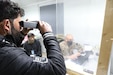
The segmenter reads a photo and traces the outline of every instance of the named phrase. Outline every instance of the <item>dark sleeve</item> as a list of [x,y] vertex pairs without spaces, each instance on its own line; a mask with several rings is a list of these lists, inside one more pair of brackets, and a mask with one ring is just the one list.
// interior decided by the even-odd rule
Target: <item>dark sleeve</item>
[[44,43],[45,47],[47,50],[47,51],[48,64],[50,64],[48,70],[50,68],[52,73],[53,70],[53,74],[49,74],[52,75],[65,75],[66,73],[66,69],[63,56],[62,55],[60,47],[56,38],[56,37],[50,35],[52,34],[47,33],[52,37],[48,37],[44,39]]
[[[66,73],[66,69],[63,56],[62,56],[60,48],[56,38],[53,36],[45,36],[44,39],[44,43],[47,50],[47,60],[49,60],[45,62],[37,60],[38,61],[34,61],[34,58],[29,57],[25,52],[20,49],[15,48],[15,51],[14,49],[10,49],[10,50],[6,58],[5,60],[4,58],[4,61],[6,68],[2,69],[4,74],[5,75],[5,74],[14,75],[65,75]],[[14,51],[11,51],[12,50]],[[5,62],[6,61],[8,62]]]

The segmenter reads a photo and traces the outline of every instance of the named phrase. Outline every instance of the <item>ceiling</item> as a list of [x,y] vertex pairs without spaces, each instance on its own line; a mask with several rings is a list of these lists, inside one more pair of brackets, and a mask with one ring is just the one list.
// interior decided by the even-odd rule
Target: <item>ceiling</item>
[[54,0],[10,0],[13,1],[17,3],[21,6],[31,5],[37,3],[50,1],[56,1]]

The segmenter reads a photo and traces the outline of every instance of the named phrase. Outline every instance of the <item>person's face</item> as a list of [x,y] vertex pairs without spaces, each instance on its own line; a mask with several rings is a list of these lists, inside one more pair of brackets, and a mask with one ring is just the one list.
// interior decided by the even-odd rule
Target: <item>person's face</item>
[[66,39],[67,45],[70,46],[72,45],[73,39],[71,36],[68,36]]
[[32,36],[28,37],[28,42],[30,43],[34,43],[35,38],[33,37],[35,36]]
[[67,37],[66,38],[66,42],[71,41],[73,41],[73,38],[69,36]]
[[19,22],[21,21],[21,17],[19,15],[16,19],[15,18],[13,22],[14,28],[14,29],[18,31],[19,32],[20,31],[20,27]]

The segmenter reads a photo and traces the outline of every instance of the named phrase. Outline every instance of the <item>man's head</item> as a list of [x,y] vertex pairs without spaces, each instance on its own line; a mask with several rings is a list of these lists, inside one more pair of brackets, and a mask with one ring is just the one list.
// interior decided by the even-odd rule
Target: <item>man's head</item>
[[9,0],[0,0],[0,35],[5,35],[3,36],[10,34],[14,35],[15,34],[20,31],[20,28],[19,21],[21,21],[21,17],[25,14],[24,13],[23,9],[22,9],[15,3]]
[[29,33],[27,34],[28,38],[28,43],[34,43],[35,37],[36,36],[32,33]]
[[71,34],[67,34],[65,37],[65,41],[67,42],[68,46],[72,45],[73,40],[73,36]]

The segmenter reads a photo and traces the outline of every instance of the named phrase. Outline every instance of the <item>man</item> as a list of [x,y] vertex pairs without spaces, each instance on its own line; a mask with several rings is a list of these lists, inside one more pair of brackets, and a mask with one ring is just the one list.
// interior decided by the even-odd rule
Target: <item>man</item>
[[60,44],[61,49],[64,56],[69,56],[73,54],[74,50],[77,50],[78,54],[77,52],[77,57],[83,49],[83,47],[79,44],[74,42],[73,37],[71,34],[67,34],[65,37],[65,40],[62,42]]
[[[24,37],[19,37],[27,33],[25,32],[27,31],[22,30],[20,34],[20,27],[19,23],[21,20],[21,16],[23,16],[23,12],[21,8],[15,3],[10,1],[11,0],[0,0],[0,75],[64,75],[66,74],[66,70],[63,57],[61,53],[61,51],[57,41],[56,40],[55,36],[52,34],[52,30],[50,25],[48,23],[41,21],[39,21],[39,25],[38,28],[43,37],[45,46],[47,51],[47,59],[34,57],[34,58],[28,56],[26,52],[26,51],[21,48],[16,46],[16,44],[22,44],[19,42],[23,40],[22,38]],[[16,39],[13,38],[17,37],[16,38]]]
[[26,51],[27,51],[29,55],[34,55],[42,57],[40,56],[42,56],[41,45],[38,39],[35,39],[35,35],[34,34],[30,32],[30,33],[27,34],[28,39],[24,44],[23,46]]

